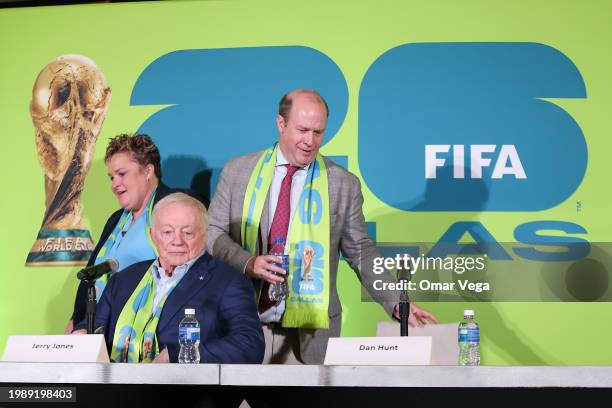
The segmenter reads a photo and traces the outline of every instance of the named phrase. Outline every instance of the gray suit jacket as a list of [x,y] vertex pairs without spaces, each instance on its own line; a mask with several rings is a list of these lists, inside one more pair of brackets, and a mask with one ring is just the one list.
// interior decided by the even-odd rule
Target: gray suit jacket
[[[330,208],[330,292],[329,312],[330,322],[329,329],[299,329],[300,351],[302,360],[308,364],[323,364],[328,338],[340,336],[342,309],[336,287],[336,282],[340,250],[371,296],[381,304],[390,315],[396,302],[386,301],[381,293],[372,290],[372,282],[376,279],[388,280],[389,276],[373,275],[371,267],[374,257],[381,256],[368,235],[362,209],[363,199],[360,182],[357,177],[329,160],[325,159],[328,176]],[[241,247],[241,234],[242,216],[245,191],[251,174],[263,150],[233,159],[226,164],[220,176],[216,191],[209,208],[209,224],[207,249],[213,256],[223,260],[242,271],[252,255]],[[257,254],[267,254],[267,232],[260,229]],[[267,196],[260,225],[270,225]],[[257,297],[259,294],[260,282],[255,282]]]

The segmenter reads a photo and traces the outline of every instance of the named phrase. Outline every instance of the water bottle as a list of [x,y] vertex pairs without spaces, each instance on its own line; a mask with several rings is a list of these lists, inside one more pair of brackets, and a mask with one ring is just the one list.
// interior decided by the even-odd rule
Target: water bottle
[[200,326],[195,317],[195,309],[185,309],[185,316],[179,324],[179,338],[180,348],[178,358],[178,363],[187,363],[194,364],[200,362],[199,346],[200,340]]
[[474,320],[474,310],[464,310],[464,320],[459,324],[458,329],[459,355],[459,365],[466,366],[476,366],[480,364],[480,353],[479,349],[480,341],[480,333],[478,324]]
[[[276,238],[275,242],[270,252],[271,255],[281,258],[282,262],[280,263],[273,262],[273,264],[285,270],[284,281],[279,283],[275,283],[270,285],[268,294],[271,300],[278,304],[288,296],[287,280],[289,268],[289,257],[286,253],[283,238]],[[275,275],[279,275],[273,271],[272,271]]]

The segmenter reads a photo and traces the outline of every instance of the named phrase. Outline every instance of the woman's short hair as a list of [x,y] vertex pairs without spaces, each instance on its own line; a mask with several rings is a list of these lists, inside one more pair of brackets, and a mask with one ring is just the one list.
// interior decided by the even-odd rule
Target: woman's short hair
[[120,153],[130,153],[133,159],[142,166],[145,167],[149,164],[153,165],[155,174],[159,180],[162,176],[160,158],[160,154],[158,148],[149,136],[145,134],[136,134],[132,135],[126,134],[121,134],[110,139],[104,158],[106,164],[113,155]]

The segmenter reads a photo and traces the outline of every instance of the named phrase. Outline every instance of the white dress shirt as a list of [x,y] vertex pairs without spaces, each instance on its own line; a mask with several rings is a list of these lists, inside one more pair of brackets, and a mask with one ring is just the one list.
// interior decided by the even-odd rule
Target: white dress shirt
[[159,262],[159,258],[154,261],[152,271],[154,282],[153,281],[154,290],[153,312],[155,313],[160,302],[163,298],[173,287],[177,285],[193,264],[205,253],[203,251],[200,255],[182,265],[176,267],[173,272],[172,276],[168,276]]

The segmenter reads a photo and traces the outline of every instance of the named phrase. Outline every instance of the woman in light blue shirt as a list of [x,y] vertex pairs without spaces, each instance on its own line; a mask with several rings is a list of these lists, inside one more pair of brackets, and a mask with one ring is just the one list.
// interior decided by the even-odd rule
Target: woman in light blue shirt
[[[123,270],[133,264],[145,260],[157,258],[149,235],[152,207],[160,199],[174,191],[161,183],[161,167],[159,151],[149,136],[140,134],[132,135],[122,134],[110,140],[106,150],[105,159],[112,188],[121,208],[112,214],[108,220],[87,265],[96,265],[108,259],[115,259],[119,265],[119,270]],[[67,334],[72,331],[74,321],[79,322],[85,318],[87,287],[82,281],[78,289],[74,305],[73,315],[66,328]],[[96,281],[97,300],[101,296],[107,280],[106,276]]]

